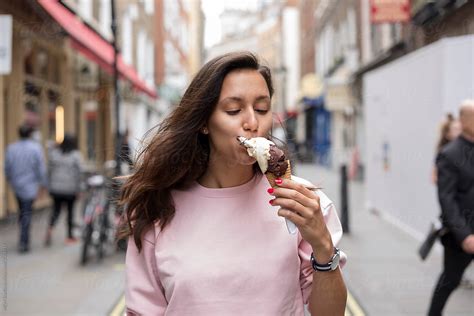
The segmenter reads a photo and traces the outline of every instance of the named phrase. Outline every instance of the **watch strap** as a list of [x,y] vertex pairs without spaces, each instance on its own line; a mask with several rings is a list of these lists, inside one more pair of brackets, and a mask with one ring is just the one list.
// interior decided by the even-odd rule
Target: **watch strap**
[[320,264],[316,261],[314,257],[314,253],[311,253],[311,260],[312,268],[316,271],[320,271],[322,272],[335,270],[336,267],[333,267],[333,263],[337,256],[339,256],[339,249],[335,247],[334,248],[334,253],[329,262],[325,264]]

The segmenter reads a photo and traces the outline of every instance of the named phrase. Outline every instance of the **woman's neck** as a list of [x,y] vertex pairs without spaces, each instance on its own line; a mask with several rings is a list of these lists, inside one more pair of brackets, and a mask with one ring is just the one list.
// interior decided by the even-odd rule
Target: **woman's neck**
[[210,188],[225,188],[238,186],[244,184],[248,182],[253,178],[254,174],[253,165],[244,166],[246,165],[235,165],[231,167],[224,163],[212,163],[214,164],[209,164],[207,169],[204,174],[198,181],[202,186]]

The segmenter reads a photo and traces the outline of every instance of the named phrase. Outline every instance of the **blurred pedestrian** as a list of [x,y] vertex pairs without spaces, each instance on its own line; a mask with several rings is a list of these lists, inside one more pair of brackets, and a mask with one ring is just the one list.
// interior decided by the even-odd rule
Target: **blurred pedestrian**
[[48,168],[49,176],[49,192],[54,202],[49,225],[46,232],[45,245],[49,246],[51,242],[53,230],[61,212],[62,206],[65,204],[67,208],[67,236],[66,243],[73,243],[77,241],[73,234],[74,222],[74,205],[77,197],[80,192],[80,187],[82,171],[82,157],[80,152],[77,148],[77,141],[75,136],[69,134],[65,134],[64,139],[60,145],[55,147],[50,151]]
[[129,131],[130,130],[126,129],[121,138],[120,151],[120,161],[121,165],[120,167],[121,173],[125,175],[128,174],[133,167],[133,163],[132,156],[129,143]]
[[33,203],[35,199],[42,195],[46,192],[47,180],[46,169],[44,160],[43,151],[40,144],[31,138],[34,128],[25,125],[20,127],[18,131],[20,140],[8,146],[6,150],[5,171],[6,178],[15,193],[19,208],[20,239],[18,249],[20,253],[27,253],[30,249],[30,229]]
[[474,258],[474,100],[466,100],[461,104],[460,118],[462,133],[459,137],[449,143],[442,149],[437,158],[438,180],[437,178],[439,200],[442,212],[441,219],[448,232],[440,237],[444,248],[444,267],[433,294],[429,311],[430,316],[440,315],[450,295],[458,286],[465,270]]
[[[444,146],[450,142],[458,137],[462,133],[460,121],[454,117],[452,113],[448,113],[445,119],[442,123],[440,128],[440,132],[439,139],[437,143],[436,152],[436,157],[440,153]],[[432,182],[436,185],[437,179],[437,169],[435,164],[433,168],[432,175]]]
[[[334,207],[322,192],[315,193],[289,179],[277,181],[278,188],[272,189],[255,162],[235,137],[269,137],[272,124],[271,99],[273,92],[270,70],[261,64],[253,54],[243,52],[219,56],[205,64],[190,84],[179,104],[160,126],[156,135],[144,149],[134,172],[124,185],[122,202],[127,204],[127,221],[121,235],[130,236],[126,259],[126,302],[128,315],[304,315],[303,304],[308,303],[313,314],[330,315],[344,315],[346,290],[339,267],[339,250],[335,247],[342,237],[342,229]],[[298,233],[289,235],[283,217],[293,221],[299,229]],[[283,208],[276,213],[271,205]],[[313,251],[315,261],[310,260]]]

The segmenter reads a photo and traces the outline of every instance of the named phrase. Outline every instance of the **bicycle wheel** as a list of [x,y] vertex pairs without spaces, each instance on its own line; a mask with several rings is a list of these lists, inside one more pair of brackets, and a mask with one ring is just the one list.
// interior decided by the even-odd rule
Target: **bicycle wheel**
[[96,247],[97,251],[97,257],[99,261],[103,259],[105,250],[104,249],[105,236],[104,233],[106,222],[106,210],[104,210],[104,211],[100,216],[98,220],[99,225],[100,226],[96,228],[99,233],[99,237],[97,241]]
[[106,255],[110,253],[110,246],[113,242],[114,236],[111,236],[111,234],[114,235],[114,226],[112,221],[110,217],[112,209],[109,201],[107,201],[104,207],[104,209],[101,215],[100,222],[100,235],[98,249],[98,253],[100,260]]
[[83,241],[82,245],[81,256],[81,265],[85,265],[87,262],[89,258],[88,257],[88,250],[89,250],[92,239],[92,232],[93,230],[92,223],[90,223],[84,228],[83,232],[82,241]]

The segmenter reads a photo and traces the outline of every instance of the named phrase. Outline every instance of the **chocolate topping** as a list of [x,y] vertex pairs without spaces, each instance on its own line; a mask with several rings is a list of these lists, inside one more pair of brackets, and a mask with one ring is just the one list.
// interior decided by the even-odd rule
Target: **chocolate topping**
[[267,172],[272,172],[275,176],[279,177],[285,174],[286,171],[288,167],[288,163],[285,156],[284,152],[280,149],[274,145],[270,145],[270,158],[268,162],[268,167]]

